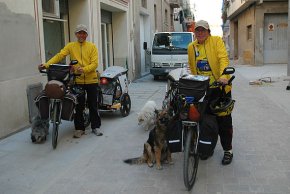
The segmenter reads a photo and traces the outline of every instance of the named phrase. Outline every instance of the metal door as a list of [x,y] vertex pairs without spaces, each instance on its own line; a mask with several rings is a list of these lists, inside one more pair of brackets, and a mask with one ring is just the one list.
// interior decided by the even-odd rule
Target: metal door
[[283,63],[287,63],[288,55],[288,48],[287,33],[288,23],[287,18],[288,18],[287,14],[265,14],[264,23],[264,63],[267,64]]

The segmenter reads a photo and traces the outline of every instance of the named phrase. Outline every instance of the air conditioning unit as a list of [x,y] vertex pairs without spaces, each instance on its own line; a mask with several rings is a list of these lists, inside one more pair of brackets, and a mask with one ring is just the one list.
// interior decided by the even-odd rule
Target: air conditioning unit
[[42,0],[42,4],[43,16],[48,17],[56,18],[60,18],[60,11],[59,0]]

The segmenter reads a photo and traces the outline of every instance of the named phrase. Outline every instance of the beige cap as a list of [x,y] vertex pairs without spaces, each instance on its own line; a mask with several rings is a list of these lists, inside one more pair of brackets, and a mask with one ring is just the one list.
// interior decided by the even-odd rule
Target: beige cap
[[87,33],[88,35],[88,31],[86,25],[82,24],[78,24],[80,25],[77,25],[75,32],[76,33],[81,32],[79,31],[83,31]]
[[202,27],[206,29],[207,30],[211,29],[209,27],[209,26],[208,22],[204,20],[200,20],[198,21],[197,21],[195,25],[195,29],[199,27]]

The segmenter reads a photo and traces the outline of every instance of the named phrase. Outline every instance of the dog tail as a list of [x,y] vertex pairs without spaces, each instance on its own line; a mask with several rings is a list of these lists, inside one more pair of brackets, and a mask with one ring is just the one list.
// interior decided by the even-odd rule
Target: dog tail
[[131,165],[134,164],[140,164],[145,163],[145,161],[143,157],[135,157],[137,158],[133,158],[125,159],[124,162]]

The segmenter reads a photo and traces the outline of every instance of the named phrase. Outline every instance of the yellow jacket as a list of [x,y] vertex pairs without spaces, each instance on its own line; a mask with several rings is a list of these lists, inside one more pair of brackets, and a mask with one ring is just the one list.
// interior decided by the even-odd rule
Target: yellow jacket
[[[216,36],[209,36],[205,41],[205,48],[207,56],[208,61],[212,71],[215,80],[217,80],[221,77],[228,78],[229,80],[229,75],[225,75],[221,76],[222,73],[225,68],[229,65],[229,61],[226,49],[223,41],[220,37]],[[197,74],[196,63],[195,51],[194,46],[198,45],[197,44],[197,40],[195,40],[195,41],[189,44],[188,47],[188,63],[192,74],[195,75]]]
[[[205,48],[207,56],[207,59],[209,63],[212,72],[215,80],[217,80],[222,77],[222,78],[226,78],[229,79],[231,75],[222,75],[223,72],[225,68],[229,65],[229,61],[227,53],[226,48],[222,39],[218,36],[212,36],[210,35],[205,41]],[[197,44],[197,40],[195,40],[195,41],[189,44],[188,47],[188,63],[192,74],[195,75],[197,74],[196,63],[195,51],[194,46],[198,45]],[[231,86],[227,85],[225,89],[227,94],[231,89]]]
[[82,75],[76,77],[76,83],[79,84],[87,84],[98,83],[98,76],[96,70],[98,66],[98,51],[96,47],[93,43],[85,41],[84,43],[74,42],[68,43],[60,52],[53,57],[46,63],[45,62],[45,67],[48,68],[50,64],[54,64],[58,63],[62,60],[68,55],[70,55],[70,60],[77,60],[78,62],[79,63],[75,65],[76,68],[81,67],[83,68],[84,72]]

